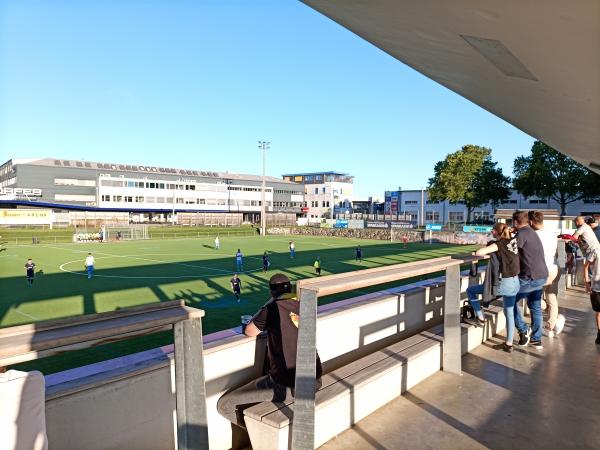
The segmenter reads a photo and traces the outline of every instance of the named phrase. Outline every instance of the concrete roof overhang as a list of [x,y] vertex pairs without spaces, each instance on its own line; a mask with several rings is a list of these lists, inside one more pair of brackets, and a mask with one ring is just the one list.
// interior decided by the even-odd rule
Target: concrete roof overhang
[[600,174],[600,0],[493,1],[469,0],[303,0],[303,2],[414,69],[565,154]]

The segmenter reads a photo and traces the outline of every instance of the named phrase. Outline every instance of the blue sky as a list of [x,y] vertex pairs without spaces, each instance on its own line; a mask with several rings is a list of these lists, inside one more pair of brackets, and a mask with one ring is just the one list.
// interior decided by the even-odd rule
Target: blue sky
[[58,157],[260,174],[261,163],[257,140],[271,140],[266,172],[273,177],[292,172],[335,170],[355,175],[355,192],[359,197],[381,196],[385,190],[425,186],[436,161],[467,143],[492,147],[494,158],[509,175],[515,157],[529,152],[533,139],[505,122],[423,76],[303,4],[294,0],[254,1],[154,1],[148,0],[60,1],[0,0],[0,158]]

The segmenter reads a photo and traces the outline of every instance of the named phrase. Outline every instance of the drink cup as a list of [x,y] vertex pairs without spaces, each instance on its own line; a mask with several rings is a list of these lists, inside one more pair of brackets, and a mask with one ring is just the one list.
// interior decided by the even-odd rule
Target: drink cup
[[251,322],[252,318],[252,316],[250,315],[242,315],[241,318],[242,333],[244,333],[247,325]]

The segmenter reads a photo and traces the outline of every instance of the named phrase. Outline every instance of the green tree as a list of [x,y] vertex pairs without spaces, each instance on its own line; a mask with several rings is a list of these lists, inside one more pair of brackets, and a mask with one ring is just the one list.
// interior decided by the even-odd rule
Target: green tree
[[471,222],[471,214],[475,208],[488,203],[496,204],[510,195],[510,179],[503,174],[501,168],[496,167],[497,163],[493,162],[491,158],[491,149],[473,145],[465,145],[459,150],[446,156],[444,160],[437,162],[434,168],[434,176],[429,179],[428,188],[429,199],[436,201],[448,200],[452,202],[464,201],[467,211],[467,222]]
[[571,203],[584,198],[600,195],[600,176],[586,168],[569,157],[559,152],[541,141],[535,141],[531,149],[531,155],[515,158],[513,169],[513,184],[515,189],[525,196],[535,196],[554,199],[560,205],[561,215],[566,215],[566,206]]

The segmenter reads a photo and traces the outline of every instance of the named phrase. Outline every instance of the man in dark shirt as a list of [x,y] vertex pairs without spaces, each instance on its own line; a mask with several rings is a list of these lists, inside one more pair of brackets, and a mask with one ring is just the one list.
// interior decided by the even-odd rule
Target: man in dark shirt
[[35,270],[35,263],[31,260],[33,259],[29,258],[24,266],[26,270],[26,274],[28,285],[28,286],[32,286],[34,282]]
[[[267,331],[267,346],[269,365],[268,374],[232,391],[225,394],[219,399],[217,406],[218,412],[231,422],[244,427],[243,410],[264,401],[281,402],[292,399],[294,395],[298,330],[298,323],[299,301],[291,294],[292,288],[288,277],[282,274],[275,274],[270,280],[271,299],[257,312],[250,323],[246,326],[245,335],[252,337],[257,336],[263,331]],[[322,369],[320,361],[317,354],[316,368],[317,386],[319,388]]]
[[241,286],[241,280],[236,273],[233,277],[230,281],[231,285],[231,286],[235,296],[238,303],[240,302]]
[[516,229],[520,263],[520,271],[519,275],[520,289],[517,295],[517,303],[524,297],[531,312],[531,329],[523,320],[519,307],[514,307],[515,325],[520,334],[519,345],[523,346],[529,344],[540,350],[544,348],[541,341],[543,321],[541,303],[544,286],[548,277],[548,269],[545,261],[543,245],[538,235],[529,225],[528,211],[518,211],[513,214],[513,225]]

